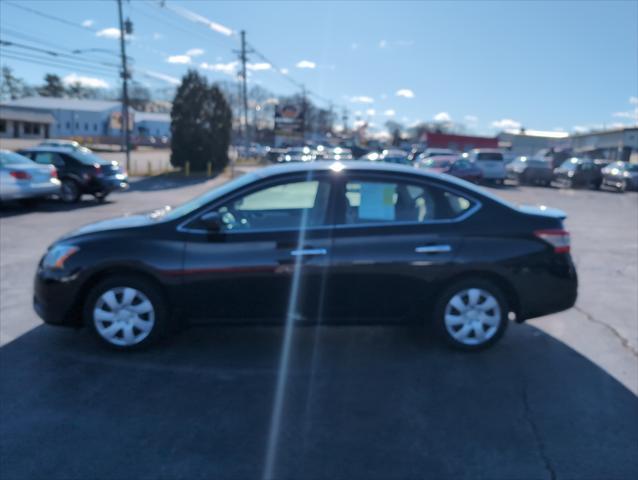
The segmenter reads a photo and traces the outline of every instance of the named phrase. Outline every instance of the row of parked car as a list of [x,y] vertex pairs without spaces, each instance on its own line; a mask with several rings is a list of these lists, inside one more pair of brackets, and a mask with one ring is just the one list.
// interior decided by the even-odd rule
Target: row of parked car
[[[520,156],[510,161],[506,158],[500,149],[475,149],[467,153],[460,153],[449,149],[433,148],[422,150],[414,149],[409,152],[395,148],[379,151],[365,152],[356,159],[410,165],[452,175],[475,183],[486,182],[503,184],[507,179],[521,184],[573,188],[590,188],[599,189],[604,186],[623,191],[638,188],[638,164],[619,161],[611,163],[603,160],[595,160],[582,157],[570,157],[555,167],[549,159]],[[304,162],[320,160],[350,160],[356,157],[351,149],[341,147],[304,146],[290,148],[279,153],[276,159],[279,163],[294,162]]]
[[38,147],[24,149],[14,152],[0,150],[0,201],[4,202],[17,200],[26,203],[32,203],[47,197],[57,197],[65,203],[76,203],[85,194],[91,195],[98,201],[103,202],[112,191],[128,188],[128,173],[115,161],[108,161],[96,155],[89,149],[71,141],[54,140],[42,142]]

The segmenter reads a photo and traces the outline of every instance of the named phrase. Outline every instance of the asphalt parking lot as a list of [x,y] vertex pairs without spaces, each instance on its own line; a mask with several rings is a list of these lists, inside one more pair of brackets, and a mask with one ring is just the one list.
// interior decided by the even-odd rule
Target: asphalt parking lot
[[[510,327],[505,339],[491,350],[473,356],[450,351],[409,328],[371,327],[300,327],[295,333],[274,472],[278,478],[600,478],[631,479],[638,475],[638,195],[511,186],[493,191],[518,203],[541,203],[566,210],[580,282],[578,305],[569,311]],[[280,327],[197,327],[184,332],[156,349],[124,356],[99,348],[87,332],[43,326],[31,309],[31,283],[36,264],[47,246],[66,231],[95,220],[180,202],[224,180],[142,179],[101,206],[90,199],[71,209],[51,202],[29,210],[11,205],[0,210],[0,470],[3,478],[249,478],[262,477],[283,333]]]

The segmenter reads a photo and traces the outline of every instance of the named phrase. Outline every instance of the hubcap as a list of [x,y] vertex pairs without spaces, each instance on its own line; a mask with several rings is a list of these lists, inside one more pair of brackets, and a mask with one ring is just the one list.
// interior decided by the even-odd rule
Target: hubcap
[[486,342],[496,334],[502,320],[500,307],[496,298],[486,290],[474,288],[457,292],[449,301],[446,306],[444,319],[447,332],[457,341],[466,345],[479,345]]
[[136,289],[128,287],[115,287],[103,293],[96,302],[93,314],[93,321],[100,336],[110,343],[119,346],[130,346],[140,343],[149,335],[154,326],[155,318],[153,305],[145,294]]

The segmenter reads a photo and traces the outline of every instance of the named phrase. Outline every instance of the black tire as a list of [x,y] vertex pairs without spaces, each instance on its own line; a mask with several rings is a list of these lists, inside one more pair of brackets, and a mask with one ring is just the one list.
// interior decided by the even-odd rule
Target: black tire
[[[469,351],[476,351],[483,350],[495,344],[504,335],[509,323],[509,306],[506,297],[500,288],[492,282],[488,280],[480,278],[468,278],[454,283],[448,287],[440,294],[433,311],[433,326],[438,336],[444,340],[448,346],[458,350]],[[470,289],[478,289],[488,293],[496,300],[500,313],[500,318],[495,332],[486,340],[481,343],[473,344],[464,343],[454,338],[448,330],[445,320],[446,309],[448,304],[453,297]],[[459,325],[459,330],[465,326]]]
[[[167,304],[159,288],[151,281],[135,275],[113,275],[101,281],[90,290],[83,308],[83,316],[84,322],[92,331],[101,343],[113,349],[131,351],[146,348],[155,343],[168,334],[168,324],[170,316]],[[97,306],[101,296],[111,289],[130,288],[142,293],[148,300],[152,306],[154,316],[153,325],[148,334],[138,342],[130,345],[119,345],[110,341],[102,335],[98,329],[93,313]],[[122,340],[124,337],[124,329],[117,332],[122,334]],[[132,326],[134,332],[136,326]]]
[[63,179],[62,182],[60,196],[61,200],[65,203],[69,204],[78,202],[81,196],[80,188],[77,182],[73,180],[69,179]]
[[106,199],[108,196],[110,192],[97,192],[93,194],[98,203],[103,203]]

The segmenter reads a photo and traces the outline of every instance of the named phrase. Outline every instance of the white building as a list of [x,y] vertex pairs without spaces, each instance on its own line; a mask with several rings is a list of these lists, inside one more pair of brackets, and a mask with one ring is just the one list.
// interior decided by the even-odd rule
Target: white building
[[29,139],[46,138],[50,137],[52,125],[55,123],[55,118],[49,113],[43,112],[39,110],[20,108],[15,108],[0,106],[0,138],[24,138]]
[[569,144],[568,140],[569,134],[565,132],[520,129],[515,130],[507,130],[500,133],[497,136],[499,143],[499,147],[508,150],[512,156],[534,156],[538,151],[553,148],[559,148]]
[[142,137],[154,137],[158,138],[165,137],[170,138],[171,134],[170,128],[171,122],[170,114],[166,113],[144,112],[135,112],[134,135]]
[[[27,97],[14,100],[3,103],[2,108],[8,108],[12,111],[26,111],[51,115],[55,121],[50,125],[49,137],[62,138],[74,138],[91,139],[95,141],[112,140],[121,138],[121,103],[114,101],[76,99],[66,98],[39,97]],[[129,114],[131,129],[133,129],[135,111],[130,107]]]

